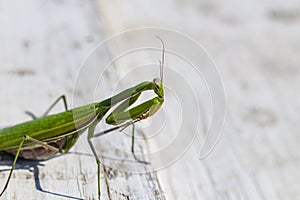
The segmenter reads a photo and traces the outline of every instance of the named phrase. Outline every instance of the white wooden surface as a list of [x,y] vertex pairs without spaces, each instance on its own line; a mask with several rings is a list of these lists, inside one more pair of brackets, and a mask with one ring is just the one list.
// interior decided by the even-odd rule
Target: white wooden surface
[[227,103],[227,114],[223,137],[210,156],[201,161],[197,159],[197,147],[193,146],[183,157],[172,165],[158,172],[164,190],[168,199],[300,199],[299,140],[299,82],[300,64],[299,49],[300,14],[299,2],[295,0],[285,1],[231,1],[192,0],[160,1],[135,1],[127,2],[119,0],[100,1],[100,3],[106,29],[111,34],[134,28],[148,26],[157,26],[174,29],[189,35],[194,38],[206,48],[217,65],[222,75],[226,89]]
[[[134,28],[149,26],[158,26],[175,29],[193,37],[206,48],[217,65],[222,75],[226,90],[227,102],[227,115],[223,136],[213,152],[204,160],[198,160],[198,146],[194,145],[178,160],[171,165],[159,170],[157,182],[155,173],[150,175],[151,183],[147,184],[147,174],[130,174],[128,180],[125,172],[116,173],[112,170],[105,169],[106,174],[102,179],[102,190],[106,199],[108,187],[112,199],[126,198],[143,199],[163,198],[164,192],[167,199],[300,199],[300,179],[298,142],[299,100],[299,37],[300,25],[299,5],[296,0],[286,1],[258,1],[239,2],[230,0],[222,1],[198,1],[194,0],[180,1],[131,1],[130,3],[118,0],[96,1],[52,1],[42,2],[31,0],[25,4],[13,1],[0,1],[0,39],[1,77],[0,91],[1,105],[0,126],[4,126],[28,119],[22,112],[28,109],[40,114],[58,96],[63,93],[71,97],[74,79],[81,63],[92,48],[106,37]],[[20,162],[17,167],[24,168],[16,171],[5,199],[70,199],[75,198],[92,199],[96,197],[96,168],[82,137],[70,154],[42,162],[46,166],[38,166],[33,162]],[[90,90],[83,85],[76,97],[84,102],[84,97]],[[1,161],[1,169],[7,169],[9,161]],[[135,61],[124,62],[127,68]],[[38,184],[45,192],[37,190]],[[5,175],[1,172],[0,177],[2,181]],[[34,177],[39,169],[39,178]],[[34,173],[27,170],[29,165]],[[106,150],[101,145],[101,152]],[[140,169],[145,166],[136,166]],[[163,140],[156,143],[162,144]]]

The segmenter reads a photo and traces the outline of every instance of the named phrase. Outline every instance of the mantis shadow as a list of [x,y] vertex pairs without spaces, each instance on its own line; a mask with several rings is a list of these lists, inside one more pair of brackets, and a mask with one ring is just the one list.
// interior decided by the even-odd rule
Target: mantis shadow
[[[41,187],[40,179],[39,178],[39,174],[40,172],[39,167],[46,166],[41,162],[60,156],[58,155],[51,158],[44,160],[25,160],[27,159],[18,158],[18,160],[14,169],[15,170],[28,170],[28,171],[33,173],[34,178],[35,182],[35,187],[38,191],[49,194],[61,197],[70,199],[83,200],[82,198],[79,198],[63,194],[61,194],[45,190]],[[14,156],[4,152],[0,152],[0,166],[11,166],[14,158]],[[7,168],[9,169],[4,169],[0,170],[0,173],[5,172],[9,172],[11,168]]]

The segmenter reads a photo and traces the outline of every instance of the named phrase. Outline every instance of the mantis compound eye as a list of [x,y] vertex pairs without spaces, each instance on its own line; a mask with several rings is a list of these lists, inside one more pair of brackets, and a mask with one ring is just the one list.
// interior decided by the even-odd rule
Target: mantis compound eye
[[154,80],[153,78],[153,84],[154,82],[155,86],[158,86],[162,84],[162,82],[159,78],[155,78]]

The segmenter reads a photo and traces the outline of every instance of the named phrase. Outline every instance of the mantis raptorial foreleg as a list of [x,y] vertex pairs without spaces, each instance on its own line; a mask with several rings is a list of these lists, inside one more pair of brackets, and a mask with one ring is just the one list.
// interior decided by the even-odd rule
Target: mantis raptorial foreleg
[[[45,112],[41,117],[43,117],[48,115],[49,113],[60,100],[62,100],[64,104],[65,110],[66,112],[68,109],[68,104],[67,106],[66,96],[64,95],[62,95],[56,99]],[[29,111],[25,111],[26,114],[30,116],[34,119],[40,118],[40,117],[36,117],[36,115]]]

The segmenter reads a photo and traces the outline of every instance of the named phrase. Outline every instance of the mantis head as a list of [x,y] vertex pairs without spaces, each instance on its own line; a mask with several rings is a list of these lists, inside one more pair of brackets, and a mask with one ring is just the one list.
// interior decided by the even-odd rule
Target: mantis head
[[164,98],[164,92],[162,80],[158,78],[154,78],[152,83],[153,85],[153,89],[156,94],[161,98]]

